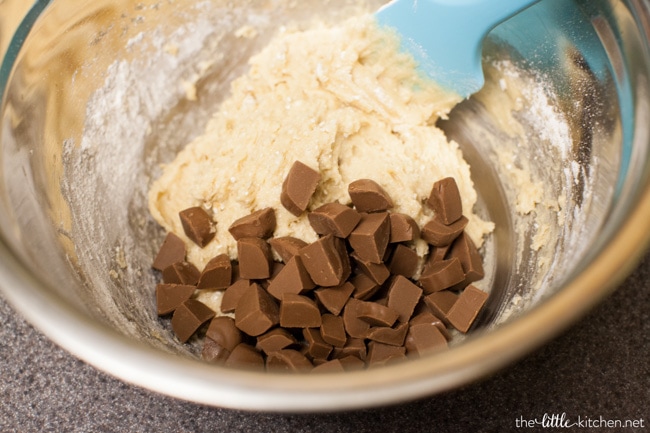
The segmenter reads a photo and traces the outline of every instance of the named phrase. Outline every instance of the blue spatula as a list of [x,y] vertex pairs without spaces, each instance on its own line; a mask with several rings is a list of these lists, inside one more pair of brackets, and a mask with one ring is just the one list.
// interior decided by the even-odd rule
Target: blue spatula
[[395,0],[382,7],[375,16],[379,24],[394,28],[402,38],[402,49],[411,53],[419,64],[421,69],[443,87],[466,98],[481,89],[484,83],[484,79],[481,62],[482,44],[488,32],[500,23],[540,0]]

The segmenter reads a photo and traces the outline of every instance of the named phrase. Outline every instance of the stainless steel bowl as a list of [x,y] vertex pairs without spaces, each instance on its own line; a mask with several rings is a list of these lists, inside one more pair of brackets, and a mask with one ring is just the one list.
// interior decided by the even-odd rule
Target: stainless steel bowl
[[[279,26],[319,19],[332,23],[360,10],[376,10],[383,1],[297,2],[276,0],[239,2],[178,0],[172,1],[42,0],[30,5],[18,0],[0,2],[0,52],[5,56],[0,70],[0,201],[0,282],[4,295],[27,319],[64,348],[98,368],[131,383],[172,396],[201,403],[235,408],[293,411],[349,409],[403,401],[457,387],[499,369],[558,334],[603,298],[636,265],[648,242],[650,230],[650,128],[650,6],[643,0],[545,0],[495,29],[485,43],[487,86],[482,92],[457,107],[439,126],[462,145],[480,195],[479,211],[497,223],[497,229],[485,247],[490,299],[472,334],[447,351],[379,368],[333,375],[287,375],[245,371],[206,364],[197,357],[197,345],[180,345],[155,314],[153,290],[156,279],[149,266],[163,235],[147,213],[145,194],[151,181],[180,148],[201,131],[211,113],[227,93],[229,81],[245,71],[246,61]],[[543,200],[530,212],[515,211],[522,192],[514,181],[522,172],[541,188]],[[258,37],[237,38],[234,31],[252,25]],[[550,134],[549,115],[561,130]],[[520,83],[524,92],[510,91]],[[534,110],[550,106],[548,114]]]

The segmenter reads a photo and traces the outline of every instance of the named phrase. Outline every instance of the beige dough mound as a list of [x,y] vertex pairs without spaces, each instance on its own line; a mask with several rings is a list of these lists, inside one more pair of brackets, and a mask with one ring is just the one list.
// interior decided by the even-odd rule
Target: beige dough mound
[[[164,171],[163,175],[150,188],[149,205],[152,215],[162,226],[187,240],[188,259],[200,267],[217,254],[224,253],[236,258],[236,244],[227,229],[234,220],[265,207],[275,207],[278,222],[275,236],[293,235],[308,242],[317,239],[305,216],[295,217],[280,205],[281,184],[293,162],[298,160],[321,172],[323,179],[310,205],[311,209],[329,201],[351,202],[346,186],[355,179],[370,178],[383,186],[395,203],[394,210],[409,214],[422,224],[432,217],[431,210],[422,205],[435,181],[448,176],[455,177],[461,191],[464,213],[470,219],[466,231],[479,246],[484,235],[493,229],[493,224],[482,220],[472,212],[477,196],[470,178],[470,170],[456,143],[450,142],[434,124],[437,119],[446,115],[459,100],[417,74],[413,58],[398,51],[398,40],[391,33],[378,29],[370,16],[352,19],[334,28],[318,27],[306,31],[284,30],[259,54],[250,59],[250,72],[233,82],[231,94],[211,120],[204,134],[189,144]],[[184,237],[178,212],[193,206],[203,206],[212,214],[217,226],[216,238],[202,250]],[[418,253],[425,254],[425,245],[419,245]]]

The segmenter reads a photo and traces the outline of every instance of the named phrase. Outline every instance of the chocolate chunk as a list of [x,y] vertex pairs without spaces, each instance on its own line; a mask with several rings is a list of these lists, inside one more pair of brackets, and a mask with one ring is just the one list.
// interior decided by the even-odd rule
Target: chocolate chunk
[[408,242],[420,238],[420,231],[419,227],[414,219],[406,214],[396,213],[390,213],[390,243]]
[[242,335],[240,330],[236,327],[234,318],[224,316],[215,317],[211,320],[206,332],[206,337],[212,340],[230,352],[232,352],[235,347],[242,342]]
[[225,362],[225,366],[229,367],[246,368],[252,368],[256,369],[260,368],[264,368],[264,359],[261,353],[252,346],[245,343],[241,343],[232,350],[230,355]]
[[428,324],[435,325],[438,329],[444,336],[449,341],[451,337],[444,322],[433,314],[430,312],[426,311],[420,313],[413,317],[409,323],[411,325],[421,324],[424,323]]
[[212,220],[206,211],[201,207],[192,207],[179,212],[179,216],[181,221],[182,226],[187,237],[201,247],[205,247],[214,237],[216,233],[213,227]]
[[451,177],[447,177],[434,183],[432,190],[428,199],[427,204],[433,209],[436,216],[443,224],[450,225],[462,217],[462,203],[460,193],[455,179]]
[[344,372],[345,370],[343,365],[339,359],[334,359],[325,362],[315,367],[310,371],[313,373],[331,373]]
[[323,314],[321,320],[322,324],[320,330],[321,335],[324,341],[333,346],[339,347],[343,347],[347,341],[343,320],[340,316],[336,316],[332,314]]
[[367,363],[371,366],[385,365],[389,363],[405,359],[405,355],[406,351],[404,347],[395,346],[382,343],[375,341],[370,341],[368,344],[368,348]]
[[425,264],[425,268],[430,265],[436,262],[444,260],[451,246],[450,244],[445,246],[432,246],[431,248]]
[[314,291],[314,294],[317,300],[331,313],[338,316],[350,297],[355,287],[350,282],[346,282],[341,285],[333,287],[319,288]]
[[447,347],[447,339],[436,325],[429,323],[417,323],[410,326],[407,333],[404,344],[408,354],[421,355],[425,352]]
[[457,300],[449,310],[447,314],[447,319],[452,326],[465,334],[470,328],[476,317],[488,298],[488,294],[472,285],[470,285],[461,293]]
[[317,187],[321,179],[321,174],[299,161],[295,161],[282,185],[282,191],[280,199],[283,206],[290,212],[296,216],[300,216],[307,208],[310,199]]
[[268,292],[277,299],[281,299],[284,293],[302,294],[309,290],[313,289],[315,285],[303,264],[300,256],[294,256],[275,277],[270,283],[267,289]]
[[229,313],[234,312],[239,301],[244,292],[249,288],[251,284],[249,280],[245,279],[240,279],[228,287],[225,291],[222,298],[220,308],[223,313]]
[[387,193],[379,184],[372,180],[368,179],[360,179],[349,184],[348,191],[355,208],[360,212],[375,212],[388,210],[394,206],[393,202]]
[[239,269],[240,277],[246,279],[266,279],[271,276],[272,264],[272,256],[269,244],[265,240],[258,238],[242,238],[237,241],[237,247],[239,263]]
[[169,266],[162,271],[162,275],[164,283],[172,284],[195,285],[197,284],[200,276],[200,271],[191,263],[184,261],[175,263]]
[[388,301],[387,306],[398,312],[400,322],[408,322],[422,294],[422,290],[404,276],[397,275],[390,286],[388,294]]
[[465,278],[465,274],[458,258],[454,257],[452,259],[435,262],[427,266],[418,280],[426,295],[431,293],[443,290],[462,282]]
[[202,359],[209,362],[223,362],[230,356],[231,352],[212,339],[206,337],[204,340],[202,350]]
[[154,269],[161,271],[175,263],[185,261],[186,252],[186,248],[183,240],[170,231],[166,236],[162,244],[152,265]]
[[448,255],[451,258],[458,258],[465,274],[464,281],[459,285],[462,287],[453,287],[456,288],[461,288],[484,277],[484,270],[481,256],[472,240],[466,233],[462,233],[454,242],[451,246]]
[[171,313],[182,304],[191,297],[197,287],[192,285],[172,284],[158,284],[156,287],[156,292],[157,312],[159,316],[165,315]]
[[273,326],[279,324],[279,309],[272,297],[257,284],[253,282],[247,290],[243,292],[235,310],[235,323],[238,328],[250,336],[259,336],[268,330]]
[[351,271],[349,257],[345,247],[344,241],[331,235],[327,235],[300,250],[299,254],[305,267],[313,280],[318,286],[331,287],[341,285],[348,277]]
[[344,359],[350,356],[352,356],[363,361],[367,358],[367,349],[364,340],[360,338],[348,338],[348,340],[342,348],[335,346],[330,357],[338,359]]
[[364,273],[360,273],[352,277],[350,281],[354,287],[353,296],[357,299],[362,300],[366,300],[372,297],[379,289],[380,285],[371,278]]
[[182,304],[175,310],[171,320],[172,329],[182,343],[186,342],[203,324],[212,318],[216,314],[209,307],[197,300],[189,299]]
[[395,248],[388,264],[388,267],[391,273],[397,275],[402,275],[408,278],[412,278],[418,270],[419,259],[416,251],[402,244],[398,244]]
[[266,365],[268,370],[277,370],[289,372],[301,372],[310,371],[313,367],[313,365],[305,355],[296,350],[290,349],[284,349],[269,354],[267,358]]
[[346,331],[352,338],[366,339],[370,326],[367,322],[359,318],[359,313],[358,308],[363,301],[360,301],[353,298],[350,298],[343,311],[342,317]]
[[344,369],[344,371],[350,371],[363,369],[365,366],[365,362],[361,360],[361,359],[353,355],[349,355],[344,357],[333,359],[340,361],[340,363]]
[[461,216],[462,217],[450,225],[446,225],[437,219],[435,218],[431,220],[422,228],[421,237],[428,243],[437,247],[449,245],[461,234],[467,225],[468,221],[467,217]]
[[285,329],[281,328],[275,328],[257,337],[257,341],[256,348],[268,354],[280,350],[287,348],[297,343],[296,338],[289,332]]
[[360,221],[353,231],[349,235],[348,240],[357,256],[364,260],[374,263],[382,263],[390,237],[390,221],[388,213],[382,212],[380,213],[363,214]]
[[319,309],[315,302],[308,297],[290,293],[285,293],[282,297],[280,308],[280,326],[288,328],[296,328],[321,327],[321,317]]
[[268,241],[271,246],[275,252],[279,255],[281,259],[284,263],[288,263],[291,258],[298,253],[298,251],[307,245],[306,241],[293,237],[286,236],[288,237],[281,237],[273,238]]
[[228,230],[234,238],[236,240],[249,237],[254,237],[266,239],[272,236],[276,226],[275,210],[271,207],[259,210],[239,219],[232,223]]
[[363,301],[357,304],[356,309],[357,317],[372,326],[391,327],[395,322],[399,316],[398,312],[386,306],[384,306],[374,302],[365,302]]
[[197,286],[198,289],[225,289],[231,284],[232,276],[232,265],[229,257],[225,254],[221,254],[210,260],[206,265],[199,278]]
[[355,251],[349,256],[353,258],[354,262],[358,269],[369,277],[378,284],[382,284],[390,277],[390,272],[388,268],[385,264],[381,263],[373,263],[362,258],[357,255]]
[[303,336],[307,344],[307,348],[306,353],[309,358],[314,359],[327,359],[327,358],[332,350],[332,345],[326,342],[322,337],[319,328],[303,328]]
[[403,346],[409,327],[409,323],[403,322],[404,323],[399,323],[393,327],[373,327],[369,330],[367,339],[394,346]]
[[315,232],[321,235],[331,234],[340,238],[346,238],[358,224],[361,219],[361,215],[355,210],[337,202],[333,202],[322,205],[308,214],[308,218],[311,225]]
[[442,290],[444,291],[435,292],[424,297],[425,303],[437,317],[439,317],[446,322],[446,315],[457,300],[458,296],[454,293],[448,290]]

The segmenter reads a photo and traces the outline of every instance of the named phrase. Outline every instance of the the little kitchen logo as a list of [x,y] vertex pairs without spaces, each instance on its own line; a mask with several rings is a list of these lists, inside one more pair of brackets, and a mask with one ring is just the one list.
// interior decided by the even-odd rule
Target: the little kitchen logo
[[646,424],[644,418],[634,419],[608,419],[601,416],[592,418],[579,416],[575,419],[570,419],[565,413],[557,414],[550,414],[546,413],[540,418],[531,419],[520,416],[514,420],[516,428],[533,428],[537,427],[550,428],[586,428],[590,429],[597,428],[645,428]]

